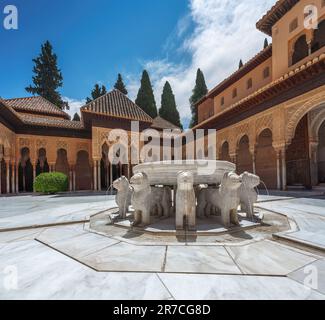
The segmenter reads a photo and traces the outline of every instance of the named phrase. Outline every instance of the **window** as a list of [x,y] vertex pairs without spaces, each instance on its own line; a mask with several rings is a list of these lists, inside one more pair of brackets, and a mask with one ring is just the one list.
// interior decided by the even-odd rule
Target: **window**
[[235,98],[237,97],[237,88],[234,88],[233,90],[232,97]]
[[252,88],[253,82],[252,83],[252,78],[251,78],[247,80],[247,89],[248,89]]
[[306,38],[306,35],[303,35],[299,37],[295,43],[293,48],[294,50],[292,57],[292,65],[296,64],[297,63],[301,60],[308,56],[309,52],[309,49]]
[[224,106],[225,102],[225,98],[223,96],[221,99],[221,106]]
[[293,32],[296,28],[297,30],[298,24],[298,18],[296,18],[290,23],[289,28],[289,32]]
[[270,68],[268,67],[266,67],[263,72],[263,75],[264,79],[268,78],[270,75]]

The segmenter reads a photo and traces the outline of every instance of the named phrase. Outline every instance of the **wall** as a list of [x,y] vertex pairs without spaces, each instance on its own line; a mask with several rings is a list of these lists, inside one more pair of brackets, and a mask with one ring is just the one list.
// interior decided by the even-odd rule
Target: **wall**
[[[284,16],[273,26],[272,31],[273,55],[273,80],[277,79],[289,71],[290,67],[291,45],[302,34],[307,32],[304,27],[304,10],[305,6],[312,4],[317,6],[319,15],[321,17],[325,15],[325,6],[322,7],[322,0],[301,0]],[[290,32],[289,28],[290,24],[295,18],[298,18],[298,27],[294,31]],[[304,63],[304,61],[300,61],[295,67]],[[321,50],[324,51],[325,47]],[[313,32],[309,32],[310,35]]]

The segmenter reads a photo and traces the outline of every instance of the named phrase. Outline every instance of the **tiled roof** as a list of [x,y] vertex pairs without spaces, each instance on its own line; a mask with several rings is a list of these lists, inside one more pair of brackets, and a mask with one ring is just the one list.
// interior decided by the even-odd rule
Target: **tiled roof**
[[110,117],[123,118],[125,119],[142,121],[151,123],[154,120],[148,115],[138,106],[125,95],[116,89],[93,101],[81,108],[81,112],[86,112],[93,113],[110,116]]
[[239,69],[207,93],[207,95],[197,102],[196,105],[200,104],[205,100],[216,96],[226,89],[239,80],[262,63],[272,56],[272,44],[270,44],[270,45],[257,54],[250,60],[246,63]]
[[265,33],[270,36],[272,36],[272,28],[276,22],[282,18],[287,12],[291,10],[291,8],[297,4],[300,0],[278,0],[272,8],[258,21],[256,25],[259,30]]
[[153,128],[160,129],[180,129],[180,128],[168,121],[159,116],[154,119],[151,127]]
[[39,96],[34,97],[18,98],[12,99],[8,99],[4,100],[6,103],[8,105],[18,112],[27,112],[36,113],[55,116],[62,117],[66,119],[70,119],[69,115],[53,104],[44,98]]
[[63,128],[72,129],[84,129],[83,122],[79,121],[72,121],[64,119],[55,119],[50,117],[48,118],[34,116],[26,114],[19,114],[19,116],[23,122],[25,124],[34,126],[51,127]]

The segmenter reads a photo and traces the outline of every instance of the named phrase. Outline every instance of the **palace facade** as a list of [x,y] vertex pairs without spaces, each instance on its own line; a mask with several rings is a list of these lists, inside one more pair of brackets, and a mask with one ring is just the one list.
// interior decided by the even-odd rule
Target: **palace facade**
[[[135,121],[139,125],[139,132],[149,128],[155,129],[160,133],[165,129],[178,129],[177,127],[160,117],[153,119],[126,96],[116,89],[95,100],[81,108],[81,121],[71,121],[69,115],[42,97],[35,97],[0,100],[0,194],[11,193],[33,192],[33,182],[36,176],[44,172],[63,172],[69,177],[70,191],[83,190],[107,190],[115,179],[122,175],[130,177],[132,169],[131,158],[128,164],[122,164],[111,165],[108,159],[109,148],[116,142],[109,141],[109,133],[114,129],[123,129],[128,135],[128,141],[134,140],[131,122]],[[131,144],[125,146],[131,149]]]
[[[325,182],[325,0],[279,0],[257,23],[257,28],[272,38],[272,43],[229,77],[212,89],[197,105],[199,122],[195,129],[217,129],[218,158],[236,163],[238,172],[248,171],[257,173],[269,189],[285,189],[289,186],[312,187]],[[315,5],[318,18],[318,28],[305,28],[304,23],[308,17],[307,5]]]

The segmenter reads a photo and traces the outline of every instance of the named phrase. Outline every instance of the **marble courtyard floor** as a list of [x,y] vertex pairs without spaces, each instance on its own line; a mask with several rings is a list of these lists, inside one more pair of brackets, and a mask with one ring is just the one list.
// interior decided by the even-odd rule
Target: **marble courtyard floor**
[[[177,238],[172,235],[161,235],[107,224],[107,210],[116,206],[112,196],[79,194],[59,196],[38,196],[0,197],[0,299],[273,299],[325,299],[325,197],[318,193],[283,194],[279,193],[270,196],[261,196],[256,208],[264,217],[264,224],[217,235]],[[17,288],[9,290],[4,285],[8,267],[14,267],[18,276]],[[317,283],[311,288],[303,284],[311,269],[317,271]]]

